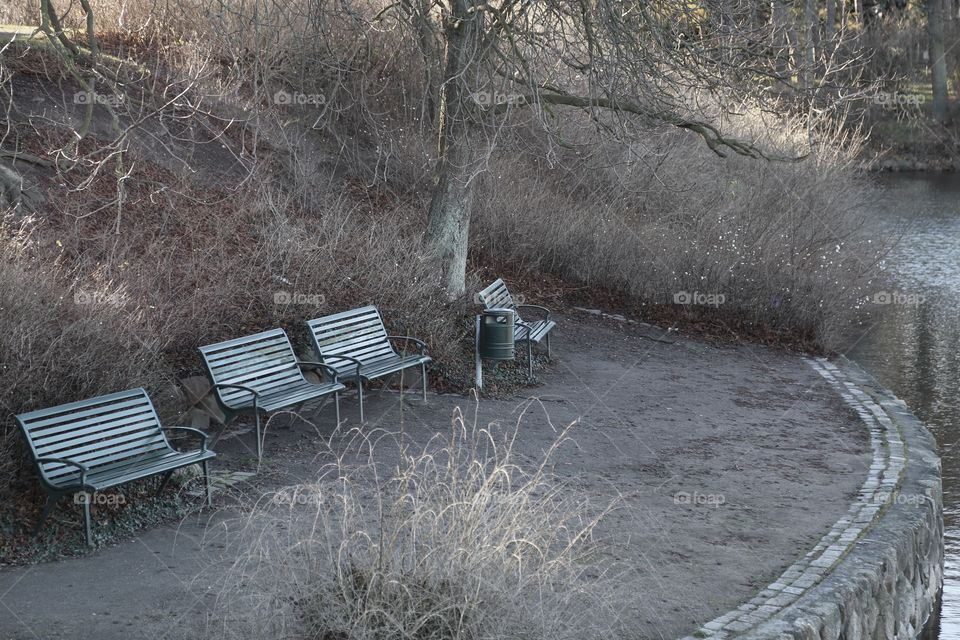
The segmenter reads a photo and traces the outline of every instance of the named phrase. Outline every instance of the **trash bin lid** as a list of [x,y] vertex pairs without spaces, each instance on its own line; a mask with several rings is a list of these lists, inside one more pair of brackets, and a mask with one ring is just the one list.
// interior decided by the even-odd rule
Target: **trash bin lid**
[[506,315],[512,315],[516,312],[512,309],[506,308],[492,308],[483,310],[483,315],[501,316]]

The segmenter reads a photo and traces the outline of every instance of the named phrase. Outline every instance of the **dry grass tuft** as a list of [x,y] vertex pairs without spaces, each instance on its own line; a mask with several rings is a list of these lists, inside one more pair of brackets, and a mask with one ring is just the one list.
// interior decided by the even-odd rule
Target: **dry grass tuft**
[[[599,522],[615,505],[595,505],[550,473],[551,455],[567,441],[568,431],[562,432],[541,460],[526,464],[516,460],[512,449],[517,427],[506,430],[469,424],[457,411],[446,442],[435,442],[414,453],[386,439],[362,438],[357,449],[369,452],[367,462],[352,465],[341,461],[326,468],[316,481],[264,495],[244,521],[237,542],[241,550],[222,587],[216,624],[225,637],[311,638],[365,640],[396,638],[435,640],[497,638],[580,639],[622,637],[620,623],[624,595],[618,570],[601,556],[602,543],[592,537]],[[391,454],[393,463],[374,462],[383,450]]]

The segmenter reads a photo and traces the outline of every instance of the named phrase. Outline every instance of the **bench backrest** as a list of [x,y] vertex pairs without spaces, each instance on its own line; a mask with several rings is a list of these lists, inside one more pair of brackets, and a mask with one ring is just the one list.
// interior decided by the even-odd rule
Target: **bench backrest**
[[328,356],[339,355],[348,356],[364,363],[372,362],[397,355],[388,339],[381,315],[375,306],[368,306],[311,320],[307,322],[314,347],[321,361],[344,373],[355,371],[355,365],[343,360],[333,359],[324,360]]
[[[48,457],[67,458],[84,465],[92,471],[105,465],[126,462],[133,464],[137,459],[153,457],[172,449],[162,431],[159,419],[151,401],[143,387],[17,415],[16,419],[23,432],[35,460]],[[37,466],[42,478],[50,485],[68,485],[80,473],[77,468],[59,463],[42,463]]]
[[485,309],[491,309],[500,308],[511,309],[516,312],[516,305],[506,285],[502,279],[499,278],[478,293],[478,297]]
[[[267,393],[304,380],[296,355],[285,332],[279,328],[199,348],[209,377],[214,384],[235,384],[249,387],[260,393]],[[216,390],[216,396],[222,404],[229,408],[235,408],[251,401],[250,393],[239,389],[228,388]]]

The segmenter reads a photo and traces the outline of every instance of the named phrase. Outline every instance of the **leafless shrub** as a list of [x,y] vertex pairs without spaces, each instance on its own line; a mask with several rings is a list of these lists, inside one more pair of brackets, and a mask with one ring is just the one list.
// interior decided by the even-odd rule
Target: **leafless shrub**
[[154,352],[143,344],[129,321],[137,317],[122,287],[106,282],[74,288],[53,265],[32,259],[24,229],[8,220],[0,231],[0,322],[4,328],[0,343],[0,382],[4,389],[0,410],[0,494],[5,493],[21,468],[23,450],[15,431],[13,414],[140,385],[157,390],[163,382]]
[[[647,304],[673,304],[678,292],[723,294],[723,310],[741,314],[765,327],[813,334],[823,345],[835,344],[865,296],[883,246],[862,229],[873,190],[856,176],[855,151],[834,132],[818,145],[812,157],[801,163],[769,163],[738,158],[718,159],[686,136],[651,133],[648,143],[627,148],[606,146],[586,158],[572,153],[559,157],[555,169],[546,169],[521,156],[502,155],[483,183],[474,224],[476,250],[482,261],[532,271],[540,270],[630,295]],[[790,122],[781,124],[790,133]]]
[[[305,211],[290,190],[276,189],[276,182],[258,174],[240,193],[228,194],[181,182],[144,160],[131,175],[127,203],[129,212],[117,232],[113,216],[85,215],[99,195],[96,187],[67,198],[54,198],[44,220],[26,219],[22,231],[6,233],[0,243],[1,254],[8,257],[0,273],[8,331],[3,350],[9,376],[6,415],[141,384],[152,388],[160,378],[172,384],[179,373],[198,369],[195,346],[281,325],[296,332],[307,319],[357,306],[377,303],[394,332],[413,334],[429,342],[435,358],[452,361],[459,346],[456,310],[436,305],[435,289],[418,254],[419,238],[409,210],[375,214],[344,194],[343,184],[332,184],[311,194],[314,207]],[[5,467],[0,492],[13,480],[14,467]],[[179,407],[162,407],[168,415]]]
[[225,637],[388,639],[400,637],[427,640],[499,638],[601,639],[624,637],[620,624],[626,591],[617,568],[603,559],[593,530],[614,505],[596,505],[549,473],[551,456],[568,438],[564,430],[540,461],[524,464],[516,460],[512,449],[516,428],[479,427],[456,412],[446,444],[432,443],[416,453],[402,449],[396,467],[386,472],[375,462],[384,446],[396,461],[396,443],[363,439],[357,446],[369,453],[368,463],[334,463],[315,482],[286,488],[263,496],[245,520],[235,541],[241,554],[226,574],[213,627]]

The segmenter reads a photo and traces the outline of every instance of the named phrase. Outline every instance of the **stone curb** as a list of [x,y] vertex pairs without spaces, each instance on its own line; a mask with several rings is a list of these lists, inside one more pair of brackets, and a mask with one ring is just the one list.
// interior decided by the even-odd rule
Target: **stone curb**
[[940,462],[932,435],[902,402],[852,362],[843,357],[834,363],[823,359],[809,359],[811,366],[833,386],[869,428],[873,458],[867,477],[846,515],[840,519],[813,549],[747,603],[707,623],[682,640],[706,639],[779,640],[886,640],[916,638],[932,610],[942,583],[943,559],[943,530]]

